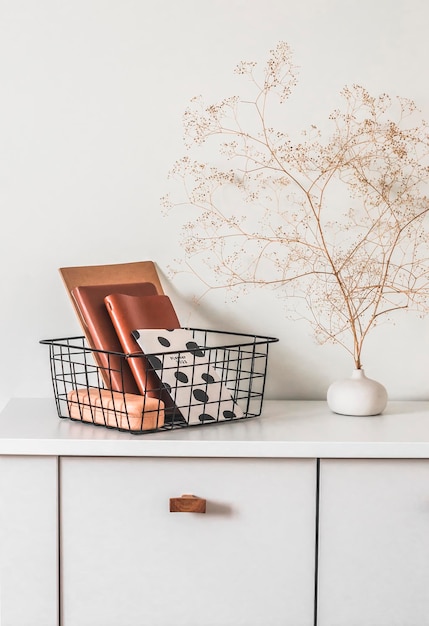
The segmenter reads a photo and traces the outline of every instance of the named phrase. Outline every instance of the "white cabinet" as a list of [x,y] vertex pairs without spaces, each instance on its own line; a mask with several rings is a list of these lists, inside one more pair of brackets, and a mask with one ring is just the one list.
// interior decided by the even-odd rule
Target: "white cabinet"
[[[281,626],[312,626],[314,611],[316,464],[314,460],[256,459],[62,458],[61,465],[62,626]],[[206,513],[169,513],[169,498],[191,493],[207,500]]]
[[320,487],[320,520],[318,626],[429,626],[429,460],[390,460],[341,460],[321,460]]
[[[265,402],[262,417],[232,423],[137,436],[57,418],[53,401],[41,399],[12,400],[0,416],[0,626],[429,626],[429,402],[390,402],[383,416],[356,418],[331,414],[324,402]],[[206,499],[206,513],[169,513],[169,499],[188,493]]]

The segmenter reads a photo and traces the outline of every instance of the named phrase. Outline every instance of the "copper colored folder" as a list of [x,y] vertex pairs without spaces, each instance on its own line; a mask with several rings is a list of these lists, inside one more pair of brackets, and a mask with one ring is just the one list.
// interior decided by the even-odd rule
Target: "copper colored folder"
[[[104,298],[108,295],[116,292],[138,296],[157,295],[156,287],[150,282],[137,283],[111,284],[78,286],[72,289],[71,293],[75,306],[79,313],[85,335],[89,345],[92,349],[111,352],[122,352],[122,347],[104,302]],[[134,377],[125,358],[114,354],[106,354],[102,352],[94,352],[94,357],[99,367],[105,384],[108,389],[130,393],[139,393]]]
[[[124,352],[138,355],[127,359],[137,384],[139,391],[156,397],[160,395],[160,380],[146,360],[140,347],[132,335],[132,331],[136,329],[171,329],[180,328],[180,324],[172,304],[168,296],[162,295],[136,296],[120,294],[110,294],[104,300]],[[161,394],[163,399],[165,395]]]

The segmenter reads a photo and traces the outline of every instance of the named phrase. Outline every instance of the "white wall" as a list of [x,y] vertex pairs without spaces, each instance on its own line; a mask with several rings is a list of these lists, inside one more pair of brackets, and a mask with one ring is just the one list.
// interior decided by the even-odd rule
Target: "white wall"
[[[385,91],[415,99],[429,119],[429,95],[427,84],[429,6],[425,0],[236,0],[2,0],[0,5],[0,202],[2,221],[0,257],[1,310],[0,405],[13,396],[45,396],[51,394],[47,348],[38,344],[40,338],[64,336],[80,332],[57,269],[62,266],[111,263],[151,259],[156,262],[183,324],[206,325],[279,336],[280,341],[271,351],[267,396],[281,398],[322,398],[330,381],[349,374],[352,364],[341,348],[317,346],[306,324],[285,321],[282,306],[271,291],[259,292],[237,302],[224,302],[224,294],[214,291],[196,308],[191,298],[201,292],[201,284],[186,275],[169,280],[166,269],[182,255],[177,234],[182,217],[163,218],[158,199],[166,192],[168,168],[183,153],[181,117],[190,97],[201,93],[213,100],[235,92],[234,66],[241,60],[263,60],[279,40],[290,42],[301,70],[297,95],[297,119],[316,123],[325,118],[339,90],[346,84],[359,83],[376,93]],[[369,339],[363,361],[367,373],[385,384],[391,398],[429,399],[429,318],[420,320],[411,315],[398,317],[395,326],[380,326]]]

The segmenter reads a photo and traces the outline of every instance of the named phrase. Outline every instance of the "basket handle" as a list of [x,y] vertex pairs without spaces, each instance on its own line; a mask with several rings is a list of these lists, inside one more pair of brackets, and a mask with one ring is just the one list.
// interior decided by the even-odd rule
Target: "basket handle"
[[170,512],[191,513],[206,513],[206,500],[197,496],[189,494],[184,494],[180,497],[170,498]]

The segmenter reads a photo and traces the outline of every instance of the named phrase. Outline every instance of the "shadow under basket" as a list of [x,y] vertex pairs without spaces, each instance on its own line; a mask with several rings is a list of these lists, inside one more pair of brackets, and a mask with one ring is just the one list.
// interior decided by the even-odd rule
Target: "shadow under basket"
[[[271,337],[192,328],[188,330],[193,338],[192,349],[130,354],[93,350],[82,336],[43,340],[39,343],[49,346],[51,374],[58,416],[64,418],[137,434],[235,421],[261,415],[267,368],[269,344],[279,340]],[[145,392],[135,394],[118,387],[117,380],[126,380],[125,371],[129,372],[130,364],[144,370],[146,379]],[[116,385],[110,384],[115,379]]]

